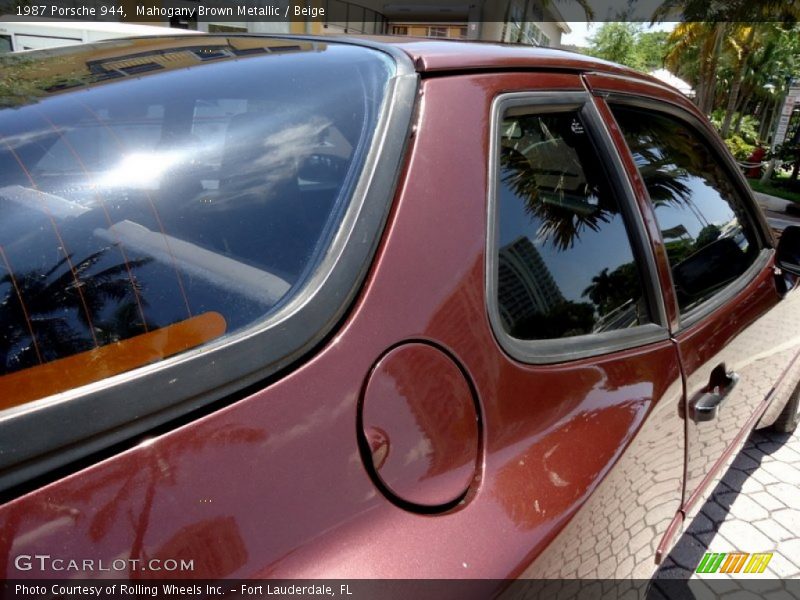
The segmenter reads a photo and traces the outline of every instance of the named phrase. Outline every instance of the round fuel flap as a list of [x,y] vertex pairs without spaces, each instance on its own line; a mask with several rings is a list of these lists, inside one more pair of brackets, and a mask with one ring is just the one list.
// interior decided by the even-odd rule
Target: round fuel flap
[[365,388],[361,419],[365,463],[384,494],[407,503],[427,508],[441,507],[456,501],[465,493],[476,473],[479,449],[479,429],[475,398],[463,372],[447,354],[433,346],[415,341],[396,347],[383,356],[373,368]]

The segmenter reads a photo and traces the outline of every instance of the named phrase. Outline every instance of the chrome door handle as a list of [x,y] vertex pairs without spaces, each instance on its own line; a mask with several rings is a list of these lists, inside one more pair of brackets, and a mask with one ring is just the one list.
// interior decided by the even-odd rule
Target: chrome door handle
[[689,404],[689,414],[691,419],[696,422],[707,422],[716,418],[719,408],[730,393],[736,386],[739,380],[739,375],[732,371],[726,371],[723,364],[716,367],[712,372],[709,383],[704,390],[695,397]]

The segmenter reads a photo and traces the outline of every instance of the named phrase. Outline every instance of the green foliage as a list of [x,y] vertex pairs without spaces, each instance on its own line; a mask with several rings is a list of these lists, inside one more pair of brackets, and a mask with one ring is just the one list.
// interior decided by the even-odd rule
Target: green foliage
[[[758,129],[767,130],[774,110],[786,93],[791,80],[800,76],[800,25],[759,20],[752,22],[681,22],[668,38],[665,63],[672,72],[692,84],[697,93],[696,101],[700,109],[709,114],[718,109],[717,128],[722,130],[727,112],[728,133],[735,132],[740,112],[745,114],[738,133],[746,143],[757,143]],[[761,119],[768,119],[763,128],[759,127]]]
[[664,244],[670,264],[675,265],[681,263],[686,258],[691,255],[695,248],[693,241],[689,239],[682,238],[677,240],[666,242]]
[[780,162],[783,169],[791,169],[791,175],[786,183],[792,190],[800,190],[800,183],[798,183],[798,175],[800,172],[800,140],[794,139],[786,142],[775,149],[774,155]]
[[[743,115],[740,127],[738,134],[748,143],[753,144],[758,144],[759,123],[758,119],[752,115]],[[734,116],[734,122],[739,118],[739,114],[737,112]]]
[[641,30],[641,26],[635,23],[617,22],[610,22],[604,24],[590,40],[590,53],[594,56],[636,68],[640,68],[640,58],[636,51],[637,37]]
[[661,31],[647,32],[641,31],[637,37],[636,52],[638,55],[642,70],[647,71],[652,71],[663,67],[666,50],[666,43],[670,33]]
[[579,302],[563,301],[550,308],[547,313],[537,312],[518,321],[511,328],[511,335],[524,340],[527,332],[536,331],[538,336],[543,339],[580,335],[591,333],[595,321],[594,306],[587,302]]
[[[733,156],[740,161],[746,161],[759,143],[758,134],[759,123],[757,118],[751,115],[740,115],[740,113],[735,113],[733,117],[733,122],[737,122],[741,117],[740,131],[731,133],[724,141]],[[724,117],[724,111],[721,107],[713,112],[710,119],[715,128],[719,131]]]
[[800,191],[792,191],[787,184],[775,179],[763,185],[758,179],[749,179],[748,181],[752,189],[756,191],[795,202],[800,204]]
[[598,314],[607,315],[630,300],[631,296],[631,290],[637,289],[640,285],[638,272],[635,263],[631,262],[620,266],[610,273],[608,268],[604,268],[599,274],[593,277],[589,286],[582,292],[582,296],[587,297],[594,303]]
[[590,40],[590,46],[586,52],[591,55],[622,64],[643,71],[651,71],[662,67],[667,48],[667,39],[669,35],[667,32],[644,32],[641,24],[624,22],[609,22],[602,25],[595,35]]
[[747,142],[741,136],[734,134],[723,140],[733,156],[740,161],[745,161],[752,153],[755,150],[756,146]]
[[697,248],[702,248],[713,242],[719,238],[721,234],[721,230],[718,225],[710,224],[702,228],[698,235],[695,243]]
[[725,2],[711,2],[707,0],[661,0],[651,19],[655,21],[662,21],[669,17],[675,18],[676,14],[680,15],[680,21],[687,22],[713,21],[720,22],[745,22],[749,21],[796,22],[800,19],[800,6],[795,2],[784,0],[729,0]]
[[778,145],[775,149],[773,156],[782,162],[782,166],[786,168],[790,167],[800,156],[800,143],[792,143],[791,141],[787,141],[782,144]]
[[[36,102],[39,98],[56,89],[81,85],[91,82],[93,76],[84,66],[73,66],[64,59],[54,58],[48,61],[21,54],[12,53],[0,56],[0,107],[13,107]],[[59,65],[67,63],[67,68],[61,70],[53,69],[53,65]]]

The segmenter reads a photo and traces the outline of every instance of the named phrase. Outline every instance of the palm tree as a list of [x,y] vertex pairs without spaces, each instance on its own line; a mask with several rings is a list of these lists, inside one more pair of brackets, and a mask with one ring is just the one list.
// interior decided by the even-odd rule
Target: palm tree
[[738,117],[733,129],[734,133],[739,133],[743,118],[749,105],[755,110],[755,114],[761,118],[761,127],[757,139],[766,140],[766,132],[771,131],[770,120],[767,116],[768,111],[786,91],[787,82],[791,80],[792,75],[800,69],[800,37],[797,26],[788,29],[778,23],[759,23],[761,31],[754,48],[747,62],[734,112]]
[[[758,80],[780,69],[781,50],[780,45],[784,32],[788,32],[791,38],[797,39],[798,33],[797,28],[771,22],[755,22],[736,25],[735,34],[731,36],[730,44],[735,58],[724,118],[720,130],[721,137],[728,137],[732,120],[738,108],[744,108],[743,92],[748,95],[747,84],[754,79]],[[764,86],[765,81],[759,87]]]
[[98,342],[107,342],[119,333],[118,322],[106,323],[102,321],[104,312],[113,301],[118,304],[117,315],[128,319],[121,331],[133,335],[144,332],[148,328],[135,308],[135,296],[141,291],[139,281],[130,278],[129,272],[150,262],[152,258],[143,258],[112,266],[96,272],[91,271],[112,246],[108,246],[90,255],[69,267],[71,255],[67,255],[48,270],[34,269],[21,273],[6,273],[0,280],[0,286],[7,285],[9,290],[0,302],[0,371],[15,371],[91,349]]
[[[552,241],[555,247],[564,250],[571,248],[586,228],[598,231],[601,223],[609,222],[613,213],[618,211],[602,205],[606,198],[606,194],[599,194],[599,204],[595,206],[586,203],[587,210],[577,211],[574,207],[542,195],[537,180],[537,174],[529,160],[519,152],[511,149],[504,149],[500,156],[501,180],[503,184],[524,202],[525,211],[540,222],[537,236],[542,239]],[[564,195],[563,189],[555,189],[556,194]],[[587,196],[594,195],[592,189],[586,189]]]
[[700,110],[706,114],[710,113],[713,107],[716,95],[718,67],[728,26],[726,22],[685,22],[678,24],[668,38],[668,50],[665,56],[665,66],[673,72],[689,80],[695,89],[695,102]]
[[675,72],[688,77],[693,70],[697,106],[708,115],[714,107],[717,94],[717,76],[721,65],[731,64],[731,76],[724,89],[726,97],[726,114],[722,127],[723,136],[727,135],[747,70],[750,57],[762,44],[762,37],[775,23],[794,24],[800,20],[800,4],[783,0],[765,0],[757,2],[742,0],[724,3],[713,3],[706,0],[665,0],[653,14],[653,22],[671,18],[678,12],[683,22],[675,28],[669,39],[672,45],[665,62]]
[[609,275],[609,269],[606,267],[599,273],[592,278],[591,283],[587,288],[583,290],[582,296],[588,296],[595,305],[601,314],[605,313],[609,299],[614,295],[616,284],[615,278]]
[[609,273],[609,269],[605,268],[592,278],[590,285],[583,290],[582,296],[588,296],[595,306],[599,315],[606,315],[627,302],[635,299],[641,287],[635,263],[629,262],[621,265]]

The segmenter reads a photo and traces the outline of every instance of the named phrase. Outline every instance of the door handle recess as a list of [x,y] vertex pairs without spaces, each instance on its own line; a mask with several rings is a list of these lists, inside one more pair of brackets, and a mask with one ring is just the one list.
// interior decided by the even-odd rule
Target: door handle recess
[[719,408],[730,393],[736,386],[739,380],[739,375],[733,371],[727,371],[723,363],[713,369],[708,385],[689,403],[689,416],[695,422],[707,422],[716,418]]

